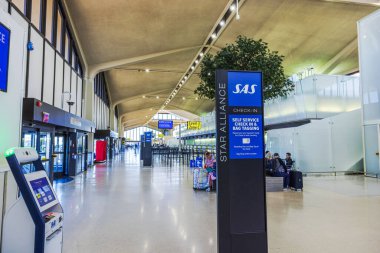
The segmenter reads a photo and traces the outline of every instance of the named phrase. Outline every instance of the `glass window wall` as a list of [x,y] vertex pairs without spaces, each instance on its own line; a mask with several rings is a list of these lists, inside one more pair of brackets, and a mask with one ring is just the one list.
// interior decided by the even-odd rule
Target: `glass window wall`
[[21,12],[25,14],[25,0],[14,0],[11,2],[15,4],[15,5]]
[[58,11],[57,22],[57,33],[56,48],[61,54],[63,49],[62,44],[62,31],[63,33],[62,24],[62,15],[60,10]]
[[34,25],[40,32],[41,28],[41,0],[33,0],[32,3],[31,21]]
[[141,139],[141,135],[143,135],[145,131],[146,132],[153,132],[153,138],[158,136],[161,132],[158,131],[147,127],[139,127],[126,131],[125,132],[125,137],[127,140],[128,141],[140,141]]

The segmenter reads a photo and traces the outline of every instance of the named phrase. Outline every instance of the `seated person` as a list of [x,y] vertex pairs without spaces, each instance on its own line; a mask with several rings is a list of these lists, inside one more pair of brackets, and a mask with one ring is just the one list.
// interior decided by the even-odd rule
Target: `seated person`
[[265,168],[265,170],[267,175],[271,175],[273,174],[272,169],[272,155],[270,151],[266,151],[265,154],[265,159],[264,157],[265,164],[264,162]]
[[289,173],[290,169],[291,170],[294,163],[293,159],[292,161],[291,153],[287,152],[286,154],[285,163]]
[[288,169],[287,167],[280,157],[278,153],[274,153],[272,162],[274,174],[272,175],[275,177],[283,177],[283,186],[284,190],[287,190],[289,187],[289,178]]
[[213,180],[217,179],[216,178],[214,175],[215,165],[214,165],[216,162],[211,153],[207,151],[205,153],[205,160],[204,169],[206,169],[208,173],[209,187],[208,191],[209,190],[212,189],[213,184]]

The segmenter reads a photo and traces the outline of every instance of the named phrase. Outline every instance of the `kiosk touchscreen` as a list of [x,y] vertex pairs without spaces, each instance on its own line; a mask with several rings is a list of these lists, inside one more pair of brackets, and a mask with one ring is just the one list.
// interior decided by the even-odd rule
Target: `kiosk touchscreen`
[[[63,240],[63,210],[45,171],[40,158],[35,150],[30,148],[15,148],[7,151],[5,155],[20,191],[21,195],[14,205],[9,208],[5,215],[4,219],[2,241],[2,252],[17,253],[21,252],[26,253],[61,253]],[[35,171],[25,174],[23,172],[22,166],[26,164],[33,164]]]
[[26,178],[31,191],[33,194],[36,203],[37,203],[40,210],[42,212],[59,203],[55,195],[55,193],[52,189],[51,185],[48,179],[44,174],[46,174],[42,171],[37,171],[37,172],[26,174],[25,177]]

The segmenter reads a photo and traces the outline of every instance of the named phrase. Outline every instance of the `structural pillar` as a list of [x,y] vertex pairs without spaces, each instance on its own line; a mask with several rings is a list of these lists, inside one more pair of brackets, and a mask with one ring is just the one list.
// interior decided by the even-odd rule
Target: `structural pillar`
[[379,29],[380,17],[380,11],[377,11],[362,19],[358,23],[359,61],[360,70],[362,103],[363,135],[364,165],[366,175],[379,177],[380,173],[380,164],[379,153],[380,149],[379,145],[380,133],[380,90],[379,86],[380,74],[379,68],[380,64],[380,52],[379,48],[380,42],[380,33]]
[[[84,93],[85,97],[84,102],[84,115],[86,119],[92,121],[93,123],[95,118],[94,111],[94,80],[95,79],[87,77],[83,79],[84,83]],[[94,135],[95,134],[91,133],[88,136],[88,152],[93,154],[94,150]]]

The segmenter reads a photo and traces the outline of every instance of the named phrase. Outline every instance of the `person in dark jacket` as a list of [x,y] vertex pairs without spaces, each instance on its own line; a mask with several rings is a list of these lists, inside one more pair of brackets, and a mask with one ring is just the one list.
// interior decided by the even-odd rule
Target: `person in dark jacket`
[[292,160],[291,153],[287,152],[286,154],[285,163],[289,173],[289,171],[290,171],[293,165],[294,161]]
[[264,158],[265,163],[263,164],[265,164],[265,168],[266,174],[271,176],[273,174],[272,171],[272,155],[270,151],[266,151],[265,154],[265,160]]
[[283,185],[284,191],[288,190],[289,186],[289,178],[288,169],[286,165],[280,157],[278,153],[274,153],[272,162],[274,174],[272,175],[275,177],[283,177]]

